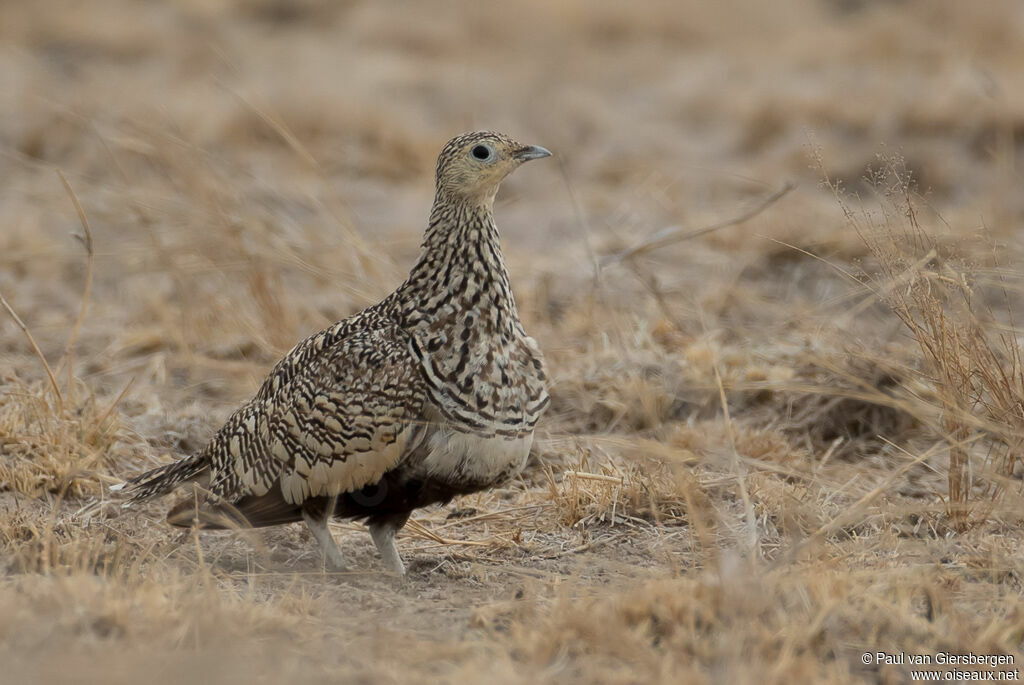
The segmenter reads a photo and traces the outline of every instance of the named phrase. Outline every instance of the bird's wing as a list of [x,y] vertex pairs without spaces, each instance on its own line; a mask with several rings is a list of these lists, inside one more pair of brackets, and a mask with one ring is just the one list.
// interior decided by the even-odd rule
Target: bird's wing
[[392,325],[354,331],[324,350],[301,369],[269,403],[265,438],[268,455],[280,463],[280,488],[286,501],[297,505],[309,497],[350,492],[377,481],[409,452],[423,434],[422,411],[426,393],[420,371],[401,333]]

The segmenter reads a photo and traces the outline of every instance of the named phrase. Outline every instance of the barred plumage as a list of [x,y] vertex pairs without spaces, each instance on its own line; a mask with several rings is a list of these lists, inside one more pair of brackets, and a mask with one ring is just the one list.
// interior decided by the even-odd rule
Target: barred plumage
[[235,412],[201,452],[127,481],[129,502],[165,494],[188,480],[202,486],[203,498],[188,497],[171,509],[167,519],[174,525],[272,525],[304,519],[322,547],[327,563],[341,569],[341,554],[326,526],[329,517],[365,518],[386,566],[398,573],[405,573],[393,539],[413,509],[491,486],[520,472],[528,456],[535,426],[548,402],[544,365],[537,344],[522,330],[493,218],[493,200],[502,179],[524,161],[550,155],[544,148],[520,145],[502,134],[478,132],[455,137],[441,150],[436,171],[436,196],[419,258],[406,281],[385,300],[302,341],[277,364],[252,400]]

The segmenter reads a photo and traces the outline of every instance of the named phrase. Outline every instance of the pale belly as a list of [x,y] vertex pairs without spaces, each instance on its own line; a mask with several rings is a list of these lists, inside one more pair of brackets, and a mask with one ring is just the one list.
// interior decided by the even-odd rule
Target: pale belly
[[418,476],[433,480],[470,483],[482,485],[503,481],[520,473],[525,465],[533,442],[533,432],[520,437],[511,438],[499,436],[485,437],[455,430],[446,426],[431,433],[423,447],[423,457],[415,469]]

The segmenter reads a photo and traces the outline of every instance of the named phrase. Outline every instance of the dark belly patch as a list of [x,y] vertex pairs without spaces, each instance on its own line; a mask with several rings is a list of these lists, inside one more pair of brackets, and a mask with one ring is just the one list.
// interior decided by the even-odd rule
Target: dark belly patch
[[[477,483],[465,481],[443,481],[435,479],[407,478],[402,472],[389,472],[378,483],[366,486],[358,491],[339,496],[334,506],[334,517],[364,519],[371,523],[377,520],[391,519],[409,514],[413,510],[433,504],[446,504],[456,496],[473,493],[493,485],[493,483]],[[304,504],[311,512],[323,513],[330,502],[330,497],[308,498]]]
[[399,470],[387,473],[381,481],[351,493],[345,493],[337,497],[321,496],[309,497],[300,505],[286,502],[278,485],[264,495],[243,497],[232,505],[201,504],[197,513],[194,498],[187,498],[172,509],[167,518],[172,525],[189,527],[198,522],[203,528],[216,529],[238,525],[256,527],[278,525],[302,520],[303,509],[317,516],[324,516],[330,507],[334,518],[366,519],[368,523],[407,517],[413,510],[433,504],[446,504],[457,496],[479,491],[495,484],[491,482],[458,481],[408,477],[407,472]]

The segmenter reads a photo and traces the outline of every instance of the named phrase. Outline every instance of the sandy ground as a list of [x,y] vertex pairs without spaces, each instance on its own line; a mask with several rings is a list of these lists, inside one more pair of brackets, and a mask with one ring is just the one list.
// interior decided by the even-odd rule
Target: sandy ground
[[[957,433],[949,423],[948,382],[888,304],[913,288],[887,253],[935,270],[937,287],[971,287],[948,314],[985,312],[980,331],[1017,349],[1024,205],[1019,168],[1024,137],[1024,7],[1010,0],[981,3],[885,1],[461,3],[196,0],[0,4],[0,291],[40,349],[4,310],[0,312],[0,654],[8,682],[777,682],[903,682],[911,667],[862,662],[861,654],[978,653],[1024,658],[1017,414],[983,392],[958,408],[985,418]],[[526,473],[500,489],[420,512],[398,542],[411,568],[405,581],[383,574],[367,533],[354,523],[334,528],[354,572],[326,575],[304,527],[193,535],[163,525],[164,501],[122,511],[105,489],[123,478],[198,448],[297,340],[380,299],[401,281],[415,257],[431,200],[434,156],[451,135],[478,128],[497,129],[556,153],[519,171],[504,184],[496,210],[519,308],[551,367],[553,401]],[[971,459],[967,523],[951,515],[948,477],[960,453]],[[727,222],[750,211],[749,221],[619,259],[613,256],[652,238]],[[90,271],[79,216],[56,170],[65,176],[88,220],[94,253]],[[1007,371],[1010,407],[1023,386],[1011,355],[990,362]],[[878,170],[908,173],[916,184],[910,216],[899,180]],[[870,238],[916,230],[928,245]],[[764,206],[788,181],[794,189]]]

